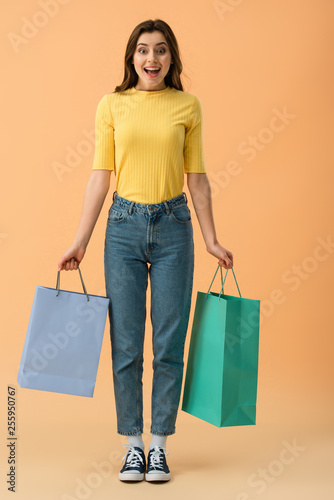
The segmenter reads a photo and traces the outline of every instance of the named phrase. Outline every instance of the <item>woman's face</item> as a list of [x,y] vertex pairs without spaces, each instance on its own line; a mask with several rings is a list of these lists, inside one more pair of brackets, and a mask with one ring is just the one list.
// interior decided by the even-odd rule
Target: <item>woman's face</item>
[[[137,41],[137,45],[133,57],[133,61],[135,70],[138,75],[138,81],[135,87],[138,90],[163,90],[166,86],[164,80],[165,77],[168,72],[171,62],[171,54],[164,35],[158,31],[141,33]],[[158,73],[145,70],[148,68],[154,68],[159,69]]]

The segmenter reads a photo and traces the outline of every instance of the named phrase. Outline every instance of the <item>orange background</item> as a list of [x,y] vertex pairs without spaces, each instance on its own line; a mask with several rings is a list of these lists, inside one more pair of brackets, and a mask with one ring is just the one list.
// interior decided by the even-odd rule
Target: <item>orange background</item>
[[[16,386],[17,414],[17,500],[88,498],[150,498],[189,494],[194,498],[247,500],[261,497],[267,500],[327,498],[333,487],[333,298],[334,238],[333,215],[333,25],[334,3],[329,0],[294,0],[210,1],[128,2],[57,0],[26,1],[1,7],[2,29],[2,163],[0,240],[2,329],[1,368],[1,497],[9,495],[4,479],[7,472],[7,385]],[[212,191],[215,222],[219,242],[234,253],[234,268],[242,296],[261,300],[261,313],[257,425],[220,429],[179,410],[176,434],[167,440],[172,481],[155,487],[147,483],[123,484],[117,478],[124,452],[123,437],[117,434],[110,356],[109,325],[107,321],[94,397],[84,398],[19,388],[16,379],[36,284],[55,287],[58,259],[71,244],[79,221],[85,187],[91,172],[94,149],[87,136],[93,132],[96,107],[100,98],[122,82],[125,47],[131,31],[139,22],[160,17],[170,25],[178,40],[185,72],[183,79],[185,90],[198,96],[202,104],[205,158]],[[115,186],[113,173],[111,186],[82,263],[81,270],[89,293],[104,295],[103,248],[106,219]],[[195,245],[194,289],[186,348],[185,365],[197,291],[207,291],[218,262],[207,252],[184,179],[193,218]],[[149,439],[152,362],[149,285],[144,363],[144,442],[148,450]],[[69,290],[82,291],[78,273],[61,272],[61,286]],[[300,446],[289,463],[279,462],[286,442]],[[111,463],[110,474],[97,476],[93,463]],[[230,272],[227,278],[226,293],[238,294]],[[58,161],[69,170],[58,178],[54,166]],[[256,488],[250,478],[259,478],[261,468],[268,472]],[[45,3],[53,4],[53,14],[42,14]],[[71,162],[67,153],[77,151],[76,162]],[[273,117],[286,112],[285,122]],[[33,20],[39,27],[26,28]]]

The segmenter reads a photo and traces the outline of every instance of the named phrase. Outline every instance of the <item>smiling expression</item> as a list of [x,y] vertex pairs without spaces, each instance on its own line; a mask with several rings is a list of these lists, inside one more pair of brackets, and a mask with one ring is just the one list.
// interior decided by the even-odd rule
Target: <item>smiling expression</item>
[[172,57],[166,40],[163,34],[159,31],[152,32],[147,32],[143,33],[139,36],[133,57],[133,61],[135,70],[138,75],[138,81],[135,87],[138,90],[162,90],[166,87],[164,79],[168,72],[170,67]]

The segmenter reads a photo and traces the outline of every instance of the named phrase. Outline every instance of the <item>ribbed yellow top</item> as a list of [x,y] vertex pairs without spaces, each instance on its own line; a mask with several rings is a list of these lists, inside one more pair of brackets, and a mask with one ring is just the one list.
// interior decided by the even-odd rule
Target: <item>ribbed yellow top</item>
[[206,173],[204,158],[202,135],[202,111],[199,99],[194,95],[169,87],[162,90],[150,91],[137,90],[133,87],[123,91],[104,95],[98,103],[95,120],[95,150],[92,170],[97,169],[115,170],[116,190],[121,197],[140,203],[154,204],[177,196],[183,192],[184,173],[195,172]]

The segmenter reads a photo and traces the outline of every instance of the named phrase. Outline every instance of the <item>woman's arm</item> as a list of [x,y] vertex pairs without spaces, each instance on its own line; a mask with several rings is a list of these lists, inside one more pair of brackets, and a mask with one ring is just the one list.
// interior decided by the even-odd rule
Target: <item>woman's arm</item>
[[89,241],[101,210],[110,185],[110,177],[111,171],[99,169],[93,170],[87,184],[84,197],[81,216],[73,244],[62,256],[58,263],[58,270],[76,270],[84,255]]
[[206,250],[212,255],[218,258],[219,260],[218,264],[226,269],[233,267],[233,254],[228,250],[220,245],[217,238],[216,233],[213,216],[211,190],[209,180],[206,173],[187,173],[187,184],[189,189],[196,214],[206,246]]

